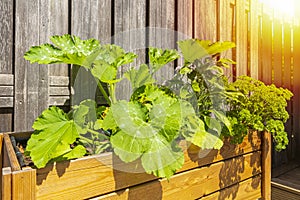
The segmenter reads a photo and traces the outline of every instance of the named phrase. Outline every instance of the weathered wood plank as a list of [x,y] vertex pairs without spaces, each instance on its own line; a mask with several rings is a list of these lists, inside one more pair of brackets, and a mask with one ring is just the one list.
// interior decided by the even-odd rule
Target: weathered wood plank
[[13,86],[14,84],[14,75],[10,74],[0,74],[0,85],[3,86],[7,86],[5,85],[9,86]]
[[14,7],[13,9],[14,2],[10,0],[4,0],[0,1],[0,73],[5,74],[12,74],[13,72],[13,22]]
[[280,87],[282,85],[283,77],[282,71],[283,65],[283,59],[282,61],[283,55],[282,56],[283,42],[282,40],[283,36],[283,26],[282,22],[278,20],[274,20],[273,27],[274,27],[273,32],[274,37],[273,39],[274,53],[273,51],[274,57],[274,84],[278,87]]
[[[60,35],[68,33],[70,33],[69,15],[70,15],[69,1],[67,0],[61,0],[57,1],[53,0],[49,1],[50,0],[42,0],[41,2],[44,6],[42,7],[45,7],[45,12],[49,14],[45,15],[42,15],[41,18],[40,23],[44,25],[41,28],[43,33],[45,33],[40,35],[42,43],[43,42],[50,42],[49,37],[53,35]],[[48,72],[50,77],[51,76],[57,76],[68,77],[69,73],[69,69],[68,65],[64,64],[55,64],[50,66],[49,67]]]
[[12,97],[0,97],[0,108],[12,108],[14,105],[14,98]]
[[1,169],[2,170],[2,174],[1,178],[2,180],[2,184],[1,188],[2,192],[1,194],[2,200],[11,200],[12,198],[12,190],[11,181],[12,179],[11,172],[12,174],[11,169],[10,167],[6,167]]
[[268,85],[272,83],[272,22],[268,14],[264,13],[263,15],[262,22],[262,40],[261,49],[262,58],[261,56],[262,66],[261,73],[260,77],[263,82]]
[[[78,36],[83,39],[94,38],[99,40],[103,43],[111,43],[111,15],[112,1],[108,0],[93,0],[91,1],[80,0],[72,2],[71,7],[72,18],[71,19],[71,33]],[[71,105],[75,105],[79,104],[81,100],[88,99],[95,99],[95,95],[97,90],[97,83],[90,73],[80,68],[73,66],[71,74],[71,85],[74,92],[71,97]]]
[[259,46],[258,46],[260,38],[259,37],[259,4],[258,0],[251,0],[250,3],[250,49],[250,76],[256,79],[258,79],[259,73],[259,49],[258,51]]
[[264,132],[262,138],[262,161],[261,165],[262,171],[262,198],[267,200],[271,199],[271,156],[272,142],[270,133]]
[[4,147],[6,150],[7,156],[8,154],[9,163],[9,167],[11,167],[12,172],[16,171],[20,171],[21,169],[21,168],[18,161],[13,147],[8,134],[4,134],[3,137],[4,143]]
[[13,96],[14,92],[14,90],[13,86],[0,86],[0,96],[5,96],[3,97],[7,96],[5,97],[9,96]]
[[[233,30],[234,32],[233,26],[233,22],[234,18],[232,4],[231,6],[230,0],[221,0],[223,1],[218,1],[219,5],[218,6],[220,14],[218,16],[218,22],[220,33],[219,31],[219,36],[218,40],[221,41],[233,41]],[[224,69],[224,73],[228,78],[229,76],[229,81],[233,81],[233,68],[232,66],[230,68],[226,68]],[[233,50],[229,50],[221,54],[221,57],[229,58],[230,59],[234,59],[232,54],[236,51],[235,48]]]
[[50,87],[49,95],[52,96],[68,96],[69,99],[70,91],[68,87]]
[[[250,177],[260,174],[260,152],[256,152],[254,153],[248,154],[228,160],[200,168],[197,168],[192,170],[177,174],[171,177],[170,180],[165,179],[157,180],[141,185],[136,186],[123,191],[102,196],[95,199],[138,199],[142,197],[145,199],[195,199],[235,184]],[[258,183],[255,189],[260,190]],[[239,191],[233,191],[233,195],[238,192]]]
[[213,41],[213,42],[217,40],[217,12],[216,1],[214,0],[195,0],[194,15],[194,21],[195,19],[194,28],[195,31],[194,36],[197,38],[204,40],[209,40]]
[[180,0],[182,1],[177,1],[177,23],[178,37],[177,35],[178,40],[181,40],[194,37],[193,36],[193,0]]
[[[0,108],[0,124],[1,124],[0,128],[0,132],[10,132],[12,131],[13,121],[13,109],[12,107],[10,108]],[[1,99],[0,101],[0,106],[1,104]],[[13,103],[13,100],[10,101]]]
[[[146,0],[130,0],[132,1],[124,0],[115,1],[114,8],[114,24],[113,43],[117,44],[123,48],[127,51],[133,52],[139,56],[132,64],[121,67],[118,72],[121,76],[131,67],[139,67],[140,64],[145,63],[146,59],[146,31],[147,33],[146,24]],[[131,86],[128,81],[122,81],[122,83],[117,86],[117,99],[129,99],[132,92]]]
[[50,76],[49,79],[49,85],[52,86],[57,86],[55,87],[62,86],[68,86],[69,84],[70,77],[69,79],[69,77],[61,76]]
[[247,61],[248,55],[248,49],[247,44],[248,40],[247,36],[248,28],[248,16],[246,15],[245,6],[245,1],[236,1],[236,7],[235,5],[236,11],[235,25],[236,29],[236,63],[237,61],[236,68],[236,76],[245,75],[247,75],[248,67],[248,59]]
[[12,199],[15,200],[26,200],[30,199],[31,200],[35,200],[36,198],[36,171],[37,170],[29,168],[31,169],[23,169],[22,171],[18,171],[12,172]]
[[199,199],[200,200],[207,200],[226,199],[259,199],[261,196],[261,176],[256,176],[256,177],[249,179],[246,180],[232,186],[224,189],[220,191],[209,195]]
[[62,96],[54,97],[56,96],[52,96],[50,97],[49,98],[49,105],[62,106],[69,106],[70,104],[70,100],[69,96]]
[[[293,91],[294,95],[293,100],[293,113],[292,111],[293,117],[293,131],[292,133],[294,137],[294,143],[292,143],[292,147],[295,151],[295,155],[300,155],[300,134],[298,134],[300,131],[300,114],[299,116],[300,110],[300,103],[299,105],[300,99],[300,80],[299,76],[294,76],[293,83]],[[292,53],[293,61],[293,65],[295,66],[293,69],[294,71],[294,75],[299,74],[300,74],[300,67],[295,67],[300,65],[300,37],[293,37],[293,55]],[[296,26],[293,30],[293,36],[300,35],[300,27]]]
[[[175,47],[175,39],[176,35],[175,28],[175,0],[170,0],[162,1],[157,0],[150,1],[149,10],[149,24],[150,28],[149,35],[149,46],[156,47],[164,49],[168,48],[173,50]],[[154,75],[155,79],[158,80],[158,83],[162,83],[166,80],[170,80],[174,74],[174,63],[171,63],[166,66],[158,71]]]
[[4,134],[0,133],[0,170],[1,168],[0,175],[1,179],[0,180],[0,197],[2,197],[2,188],[3,182],[2,183],[3,179],[2,181],[3,172],[2,167],[3,169],[3,156],[4,158],[3,151],[4,153],[3,148],[4,150],[3,143],[3,135]]

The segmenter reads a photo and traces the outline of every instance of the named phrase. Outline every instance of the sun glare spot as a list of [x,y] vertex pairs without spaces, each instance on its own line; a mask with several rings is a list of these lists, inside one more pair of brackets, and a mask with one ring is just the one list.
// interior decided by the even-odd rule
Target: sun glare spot
[[267,8],[268,9],[274,9],[274,15],[275,17],[284,18],[293,18],[295,15],[295,9],[296,3],[295,5],[295,0],[260,0]]

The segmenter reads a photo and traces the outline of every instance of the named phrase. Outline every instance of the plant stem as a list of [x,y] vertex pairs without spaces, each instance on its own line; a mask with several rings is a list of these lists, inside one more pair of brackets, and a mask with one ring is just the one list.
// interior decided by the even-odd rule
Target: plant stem
[[116,84],[113,83],[109,84],[109,90],[111,98],[112,103],[116,103],[117,101],[115,93],[115,85]]
[[111,105],[111,101],[108,96],[101,83],[100,80],[99,80],[97,84],[99,89],[100,89],[100,91],[103,95],[108,104]]

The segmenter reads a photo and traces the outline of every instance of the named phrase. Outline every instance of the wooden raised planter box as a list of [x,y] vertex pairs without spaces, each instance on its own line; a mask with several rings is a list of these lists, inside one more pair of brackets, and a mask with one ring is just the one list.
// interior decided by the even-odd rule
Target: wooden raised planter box
[[111,153],[106,153],[94,156],[90,156],[70,161],[59,162],[55,164],[50,164],[46,167],[42,169],[33,169],[28,167],[22,168],[20,167],[10,141],[9,134],[14,135],[17,139],[30,137],[30,133],[14,133],[0,134],[0,139],[2,147],[1,155],[2,179],[2,199],[111,199],[168,199],[172,200],[177,199],[223,199],[227,198],[234,199],[270,199],[270,181],[271,177],[270,158],[270,138],[269,134],[259,134],[254,132],[244,139],[243,143],[239,145],[233,145],[226,141],[221,150],[199,150],[199,148],[191,147],[185,151],[185,162],[183,168],[168,180],[159,178],[145,173],[135,173],[125,172],[131,169],[135,169],[139,170],[141,167],[138,162],[129,164],[125,164]]

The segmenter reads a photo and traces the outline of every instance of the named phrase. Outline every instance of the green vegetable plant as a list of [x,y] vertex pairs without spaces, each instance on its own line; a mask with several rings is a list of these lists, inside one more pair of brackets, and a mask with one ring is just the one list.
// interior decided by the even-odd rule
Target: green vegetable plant
[[[183,152],[178,143],[179,139],[183,138],[202,148],[215,148],[220,149],[223,143],[218,134],[207,129],[208,121],[211,121],[211,128],[215,118],[205,118],[206,114],[199,114],[199,108],[192,105],[185,96],[188,90],[183,90],[179,93],[166,85],[159,85],[153,75],[157,71],[179,57],[178,51],[174,50],[154,48],[149,48],[149,65],[145,64],[130,68],[122,77],[118,78],[118,68],[126,64],[133,62],[136,57],[134,53],[124,51],[121,47],[111,44],[102,45],[96,39],[83,40],[73,35],[51,36],[52,44],[44,44],[32,47],[25,54],[24,58],[32,63],[36,62],[42,64],[65,63],[84,67],[90,72],[98,83],[98,87],[107,101],[107,106],[99,106],[92,100],[87,99],[72,107],[67,114],[59,108],[54,106],[47,109],[36,119],[33,125],[34,132],[28,142],[27,151],[37,168],[41,168],[50,162],[81,157],[89,153],[98,153],[112,149],[124,162],[131,162],[140,158],[143,167],[147,173],[151,173],[159,177],[169,177],[182,167],[184,160]],[[123,78],[129,79],[132,87],[132,93],[129,101],[116,99],[116,87]],[[213,113],[227,125],[226,117],[216,109],[208,112]],[[107,84],[108,92],[103,88],[103,84]]]
[[223,135],[230,137],[233,143],[240,143],[247,134],[249,129],[261,131],[266,131],[272,134],[275,145],[275,149],[278,151],[285,149],[288,143],[287,132],[286,134],[284,124],[290,116],[286,109],[287,105],[287,101],[294,95],[287,89],[279,88],[274,85],[266,85],[262,82],[253,78],[246,76],[240,76],[232,83],[227,83],[226,90],[233,93],[238,92],[243,95],[237,95],[236,98],[227,98],[229,108],[227,114],[227,116],[232,125],[232,132],[225,128],[223,130]]

